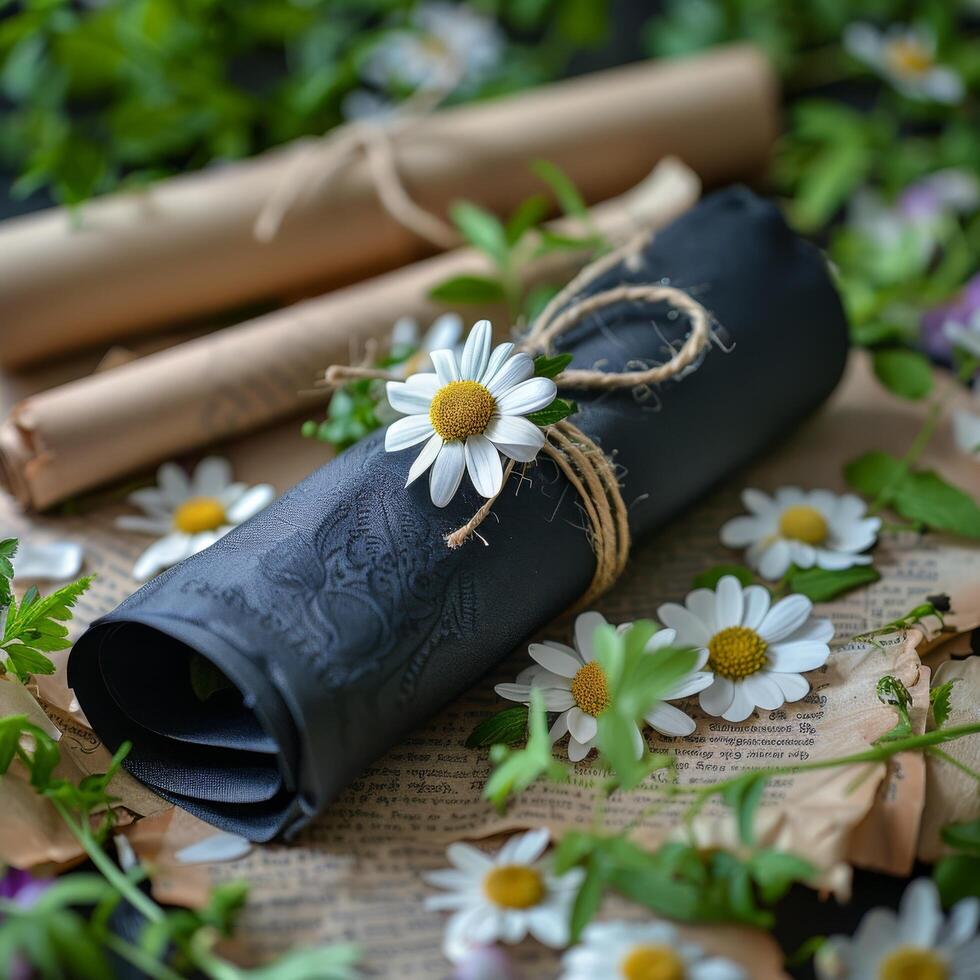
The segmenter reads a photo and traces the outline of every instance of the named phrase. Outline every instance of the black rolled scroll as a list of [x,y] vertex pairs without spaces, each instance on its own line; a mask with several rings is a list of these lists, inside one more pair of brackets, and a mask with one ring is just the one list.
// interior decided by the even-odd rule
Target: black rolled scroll
[[[109,748],[131,739],[127,769],[162,795],[218,826],[260,841],[297,831],[385,750],[459,694],[586,590],[595,565],[573,492],[549,460],[531,468],[518,496],[507,487],[480,530],[488,546],[474,540],[453,552],[443,536],[469,519],[482,501],[468,483],[444,511],[431,506],[425,479],[403,488],[416,450],[386,454],[378,432],[333,460],[210,548],[154,579],[86,632],[71,653],[68,678],[89,720]],[[657,528],[811,412],[831,392],[841,375],[847,351],[847,325],[822,255],[791,232],[773,206],[742,188],[712,195],[649,242],[639,259],[610,269],[588,287],[590,294],[627,282],[665,282],[686,291],[712,312],[725,343],[714,343],[695,370],[661,386],[645,401],[630,391],[581,395],[576,425],[616,456],[634,537]],[[559,339],[557,346],[574,354],[573,367],[620,370],[633,361],[663,361],[688,330],[686,320],[661,307],[624,304],[602,310]],[[189,665],[196,652],[211,661],[236,685],[201,702],[192,690]]]

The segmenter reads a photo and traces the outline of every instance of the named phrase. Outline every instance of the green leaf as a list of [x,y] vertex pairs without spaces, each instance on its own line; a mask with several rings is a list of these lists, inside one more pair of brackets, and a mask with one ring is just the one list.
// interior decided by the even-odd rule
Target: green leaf
[[953,687],[959,678],[954,678],[930,689],[930,702],[936,729],[944,727],[949,717],[951,707],[950,703]]
[[528,728],[528,707],[524,705],[516,705],[501,711],[479,723],[466,739],[465,745],[469,748],[486,748],[496,744],[513,745],[521,743],[527,738]]
[[939,890],[942,903],[947,908],[966,898],[980,897],[980,856],[969,854],[958,854],[940,858],[933,869],[933,878]]
[[771,905],[779,901],[795,882],[807,882],[816,875],[817,869],[810,863],[792,854],[773,850],[760,850],[751,857],[749,865],[752,876],[760,892],[760,896],[765,903]]
[[567,353],[564,353],[553,356],[539,355],[534,359],[534,375],[539,377],[554,378],[560,374],[572,361],[574,355]]
[[538,159],[532,162],[531,167],[532,171],[551,188],[563,212],[567,215],[584,219],[588,219],[588,209],[583,199],[574,184],[562,170],[552,162]]
[[295,949],[276,961],[263,967],[241,972],[241,977],[250,980],[355,980],[360,974],[355,968],[361,957],[360,949],[355,945],[339,944],[337,945]]
[[14,571],[12,560],[16,554],[18,547],[18,540],[15,538],[7,538],[0,541],[0,576],[8,579],[13,578]]
[[980,507],[969,494],[950,484],[933,471],[918,471],[907,474],[894,491],[893,504],[898,513],[910,520],[921,523],[934,530],[950,532],[972,538],[980,538]]
[[721,578],[727,575],[733,575],[741,585],[746,586],[755,582],[755,577],[752,571],[743,565],[731,564],[721,564],[713,567],[695,576],[692,581],[692,588],[702,588],[715,589]]
[[875,498],[887,487],[895,483],[901,476],[901,464],[899,460],[884,452],[872,451],[848,463],[844,468],[844,476],[849,485],[867,497]]
[[857,565],[846,569],[834,570],[827,570],[815,567],[791,572],[787,580],[789,592],[802,594],[815,603],[824,602],[851,590],[880,580],[880,573],[870,565]]
[[506,239],[509,246],[513,247],[527,232],[540,223],[547,214],[550,208],[548,199],[543,195],[539,194],[526,199],[517,207],[506,224]]
[[506,230],[496,216],[474,204],[464,201],[459,201],[450,206],[450,216],[466,240],[477,249],[487,255],[499,266],[507,265],[510,247]]
[[25,681],[31,674],[48,675],[54,674],[56,669],[54,663],[47,657],[31,648],[19,643],[3,647],[3,652],[7,654],[12,669],[21,680]]
[[574,414],[578,411],[577,403],[557,397],[549,406],[536,412],[528,414],[526,418],[537,426],[544,427],[555,424]]
[[933,389],[933,376],[930,362],[925,356],[915,351],[902,348],[889,348],[875,351],[873,355],[873,365],[876,376],[887,389],[898,396],[912,400],[918,400],[926,396]]
[[980,818],[968,822],[949,824],[942,829],[941,834],[943,841],[951,847],[974,854],[980,857]]
[[600,906],[605,886],[605,878],[601,851],[595,851],[590,855],[586,868],[586,874],[576,894],[571,913],[570,932],[570,943],[577,942],[584,928],[595,918]]
[[898,716],[898,723],[876,741],[879,743],[907,737],[913,734],[909,712],[912,702],[911,695],[904,683],[891,675],[885,675],[878,680],[876,687],[876,693],[879,700],[894,707]]
[[497,280],[477,275],[461,275],[447,280],[431,289],[428,298],[447,304],[466,303],[499,302],[506,298],[506,292],[502,283]]
[[764,792],[767,780],[766,776],[751,771],[745,773],[724,789],[722,793],[723,800],[735,812],[740,839],[745,845],[752,845],[754,841],[753,823],[755,814]]

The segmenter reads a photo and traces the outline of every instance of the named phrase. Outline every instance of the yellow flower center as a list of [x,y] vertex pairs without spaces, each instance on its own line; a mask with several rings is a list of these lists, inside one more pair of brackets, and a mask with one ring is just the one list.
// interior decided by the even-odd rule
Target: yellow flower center
[[487,388],[475,381],[454,381],[440,388],[433,398],[430,406],[429,417],[435,431],[446,441],[461,440],[484,432],[496,408],[496,401]]
[[484,877],[483,886],[485,894],[494,904],[506,908],[526,909],[539,904],[545,893],[545,887],[540,875],[534,869],[520,865],[503,865],[494,868]]
[[782,513],[779,524],[779,530],[782,537],[796,540],[812,545],[822,544],[826,540],[828,533],[828,526],[825,518],[816,508],[805,505],[796,505],[788,508]]
[[949,973],[947,965],[939,956],[929,950],[904,946],[894,950],[881,962],[878,975],[881,980],[947,980]]
[[900,39],[889,43],[886,50],[886,58],[892,70],[898,74],[915,76],[923,74],[932,68],[934,61],[933,57],[929,50],[916,40]]
[[603,670],[597,662],[593,661],[584,665],[577,672],[572,680],[570,687],[571,693],[579,708],[586,713],[593,716],[597,716],[609,705],[610,701],[606,679]]
[[731,680],[738,680],[757,672],[766,664],[767,643],[753,630],[742,626],[734,626],[723,629],[710,639],[708,667],[716,673]]
[[621,975],[626,980],[683,980],[685,973],[683,962],[673,949],[667,946],[656,944],[647,944],[634,947],[621,963]]
[[225,510],[221,503],[214,497],[195,497],[186,501],[176,509],[173,519],[174,526],[179,530],[186,533],[193,534],[216,529],[225,524],[227,520]]

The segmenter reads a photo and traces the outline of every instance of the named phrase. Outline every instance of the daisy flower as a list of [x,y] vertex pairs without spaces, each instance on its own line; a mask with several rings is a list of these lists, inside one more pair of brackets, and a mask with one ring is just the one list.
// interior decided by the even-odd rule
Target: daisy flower
[[[494,689],[499,696],[530,705],[532,688],[540,689],[546,710],[561,712],[549,732],[553,742],[569,733],[568,756],[571,762],[582,761],[594,746],[598,730],[597,717],[610,702],[605,674],[597,661],[593,639],[596,629],[607,622],[599,612],[585,612],[575,618],[574,647],[551,641],[529,645],[529,653],[536,664],[521,673],[514,684],[499,684]],[[695,730],[695,723],[688,715],[668,702],[700,692],[712,684],[712,675],[702,670],[709,655],[704,650],[695,665],[663,698],[655,703],[645,717],[646,722],[657,731],[667,736],[687,736]],[[662,628],[652,636],[645,649],[649,654],[675,643],[676,630]],[[635,725],[634,738],[637,757],[642,755],[644,743],[640,728]],[[631,623],[618,627],[620,632],[628,630]]]
[[792,565],[802,568],[820,567],[831,571],[871,563],[872,557],[862,553],[874,544],[881,525],[880,518],[865,516],[867,504],[855,495],[847,494],[840,496],[825,490],[804,491],[794,486],[777,489],[773,498],[756,489],[745,489],[741,499],[750,513],[730,520],[721,528],[721,541],[730,548],[747,548],[745,561],[765,579],[775,581],[783,577]]
[[420,4],[413,13],[409,29],[388,31],[368,52],[361,65],[361,74],[366,81],[383,90],[399,87],[414,89],[453,85],[454,89],[472,90],[490,76],[503,57],[504,37],[494,19],[463,4],[441,2]]
[[875,908],[866,914],[853,937],[832,936],[820,947],[815,962],[817,975],[823,980],[952,980],[975,980],[980,974],[980,939],[977,935],[980,901],[975,898],[963,899],[954,906],[947,920],[941,909],[937,889],[932,879],[920,878],[907,885],[897,914],[889,908]]
[[867,23],[854,23],[844,31],[843,44],[848,53],[887,80],[902,94],[916,100],[952,104],[961,102],[966,90],[961,76],[951,68],[938,64],[936,58],[936,39],[930,31],[923,27],[894,25],[884,32]]
[[145,513],[141,516],[127,515],[117,517],[116,524],[120,529],[162,536],[146,549],[134,565],[133,576],[142,581],[208,547],[233,528],[265,508],[276,497],[272,485],[262,484],[250,487],[232,480],[231,464],[225,458],[209,457],[200,461],[190,478],[173,462],[164,463],[157,471],[157,486],[135,491],[126,499]]
[[658,619],[676,631],[678,645],[698,647],[707,654],[707,667],[714,673],[713,683],[699,693],[700,707],[708,714],[733,722],[745,721],[757,706],[767,710],[779,709],[785,702],[798,701],[808,693],[809,683],[801,674],[825,664],[834,630],[831,620],[811,617],[812,602],[798,593],[785,597],[770,607],[771,597],[766,589],[755,584],[744,589],[735,576],[722,576],[715,591],[702,588],[689,593],[683,606],[669,602],[658,609]]
[[423,876],[426,882],[445,891],[426,899],[426,907],[433,910],[453,910],[444,937],[443,950],[448,959],[458,963],[474,948],[498,941],[509,944],[520,943],[529,933],[545,945],[560,948],[568,943],[571,907],[585,870],[577,867],[560,877],[551,874],[540,860],[548,844],[549,834],[545,828],[510,837],[497,854],[492,856],[468,844],[456,843],[449,846],[446,853],[453,868],[428,873]]
[[479,494],[489,498],[499,493],[503,480],[501,454],[520,462],[531,462],[545,443],[543,431],[525,416],[544,408],[554,400],[558,390],[553,380],[534,376],[533,360],[527,353],[514,353],[513,343],[503,343],[491,351],[491,323],[485,319],[475,324],[458,359],[452,350],[433,350],[430,356],[436,372],[410,375],[405,382],[387,382],[386,391],[391,407],[406,416],[393,423],[386,432],[385,449],[391,453],[425,443],[409,471],[406,487],[431,468],[429,482],[432,504],[444,508],[453,498],[466,471]]
[[738,964],[723,958],[710,956],[695,944],[681,940],[673,926],[664,922],[643,923],[611,921],[590,924],[583,932],[581,943],[563,955],[561,980],[594,980],[598,978],[633,980],[656,978],[660,980],[748,980],[745,972]]

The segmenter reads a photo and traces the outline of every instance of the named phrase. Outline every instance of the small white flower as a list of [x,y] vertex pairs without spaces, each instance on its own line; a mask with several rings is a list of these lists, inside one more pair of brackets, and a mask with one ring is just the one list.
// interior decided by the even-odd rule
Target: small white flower
[[462,353],[461,339],[463,331],[463,321],[458,314],[449,312],[437,317],[423,335],[420,335],[420,328],[417,320],[412,317],[400,317],[393,326],[390,341],[391,352],[397,356],[400,350],[412,349],[411,355],[403,361],[392,368],[392,372],[404,378],[411,374],[434,370],[430,355],[436,350],[449,349],[459,358]]
[[744,588],[734,576],[722,576],[715,591],[702,588],[689,593],[683,606],[671,603],[659,607],[658,618],[677,633],[677,644],[699,648],[708,654],[707,667],[715,674],[711,685],[699,693],[700,706],[707,714],[735,722],[745,721],[757,706],[767,710],[777,710],[783,703],[797,701],[806,696],[810,685],[801,673],[818,668],[827,661],[834,628],[829,619],[811,617],[812,601],[799,594],[789,595],[771,606],[770,593],[758,584]]
[[[499,696],[530,705],[532,688],[540,690],[546,710],[561,712],[549,732],[553,743],[569,733],[568,756],[571,762],[582,761],[595,745],[598,728],[597,717],[610,701],[605,674],[596,659],[594,640],[595,629],[607,622],[599,612],[585,612],[576,617],[573,648],[553,641],[529,645],[529,653],[536,664],[521,673],[514,684],[499,684],[494,689]],[[687,736],[695,730],[695,722],[681,710],[666,702],[696,694],[712,684],[712,675],[702,670],[709,655],[704,650],[692,670],[678,681],[647,713],[645,720],[656,731],[669,736]],[[674,629],[663,629],[656,632],[647,643],[646,651],[651,654],[674,643],[676,635]],[[637,757],[642,755],[644,743],[640,727],[634,726],[634,740]],[[618,627],[620,632],[628,630],[631,623]]]
[[514,353],[514,343],[503,343],[491,351],[492,338],[490,321],[481,320],[471,329],[459,360],[452,350],[433,350],[430,355],[436,373],[413,374],[404,382],[387,382],[388,401],[395,410],[407,416],[394,422],[386,432],[385,449],[391,453],[426,443],[409,470],[406,487],[431,468],[429,483],[431,500],[436,507],[444,507],[452,500],[466,471],[479,494],[489,498],[498,494],[503,482],[502,454],[521,463],[533,460],[544,444],[543,430],[524,417],[547,406],[555,399],[558,390],[553,380],[534,376],[533,359],[526,353]]
[[15,578],[38,581],[61,581],[73,578],[79,573],[83,560],[83,547],[76,542],[61,540],[40,543],[21,540],[13,562]]
[[252,487],[232,481],[231,463],[222,457],[209,457],[200,461],[190,479],[180,467],[171,462],[163,464],[157,472],[157,486],[135,491],[126,499],[144,512],[144,516],[124,515],[117,518],[116,525],[121,529],[163,536],[143,552],[134,566],[133,577],[143,580],[205,549],[233,528],[266,507],[275,497],[274,487],[265,483]]
[[459,963],[472,948],[498,941],[509,944],[520,943],[528,933],[547,946],[559,949],[568,943],[571,907],[585,871],[578,867],[559,877],[550,873],[540,859],[548,844],[549,834],[545,828],[510,837],[497,854],[491,855],[465,843],[453,843],[446,851],[453,868],[423,874],[426,883],[446,890],[425,900],[427,909],[453,911],[445,932],[443,950],[448,959]]
[[818,976],[823,980],[889,980],[903,978],[919,980],[976,980],[980,975],[980,939],[977,935],[980,903],[976,898],[963,899],[954,906],[948,918],[943,915],[934,881],[921,877],[908,885],[901,901],[898,915],[890,909],[876,908],[866,913],[853,937],[833,936],[820,948],[815,963]]
[[504,36],[493,19],[465,5],[445,2],[422,3],[413,14],[410,29],[388,31],[368,52],[361,66],[361,73],[365,80],[384,90],[397,86],[414,89],[450,86],[454,89],[471,90],[487,78],[500,62],[504,51]]
[[[957,410],[952,415],[952,424],[954,439],[958,448],[963,452],[980,461],[980,377],[973,384],[973,400],[974,410]],[[978,330],[978,342],[980,342],[980,330]]]
[[959,103],[964,98],[965,86],[961,76],[952,69],[936,62],[936,39],[930,31],[923,27],[893,25],[885,33],[868,23],[854,23],[845,30],[843,38],[844,47],[853,57],[864,63],[892,84],[897,91],[912,99],[950,104]]
[[583,931],[581,943],[568,951],[562,958],[563,971],[559,980],[614,980],[618,978],[625,980],[652,977],[668,980],[748,980],[746,973],[737,963],[720,957],[709,956],[698,945],[680,939],[674,926],[664,922],[637,923],[612,921],[592,923]]
[[874,544],[881,525],[880,518],[866,516],[866,504],[855,495],[847,494],[840,496],[825,490],[804,491],[795,487],[778,488],[773,498],[756,489],[746,489],[742,495],[742,501],[750,513],[730,520],[721,528],[721,541],[731,548],[746,548],[746,562],[764,578],[773,582],[783,577],[791,566],[836,570],[871,563],[872,556],[861,554]]

